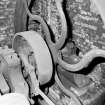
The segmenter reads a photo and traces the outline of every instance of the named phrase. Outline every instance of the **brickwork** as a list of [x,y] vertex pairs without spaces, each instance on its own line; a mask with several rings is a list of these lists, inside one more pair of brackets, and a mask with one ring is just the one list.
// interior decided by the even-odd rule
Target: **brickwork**
[[10,45],[11,45],[11,37],[15,36],[14,35],[14,14],[15,10],[16,0],[0,0],[0,46],[7,45],[5,44]]
[[[73,32],[73,39],[75,42],[77,46],[81,51],[84,55],[87,51],[90,51],[91,49],[96,47],[101,49],[105,49],[105,36],[104,38],[105,33],[105,29],[104,24],[98,11],[96,7],[91,1],[92,0],[67,0],[67,8],[68,14],[71,20],[73,27],[72,34]],[[98,102],[99,97],[100,97],[105,94],[104,92],[105,90],[105,83],[104,85],[105,79],[104,72],[105,68],[105,64],[98,64],[93,70],[93,72],[88,75],[92,80],[94,84],[93,87],[89,88],[85,94],[80,96],[80,98],[84,105],[96,105],[95,101],[96,102]],[[78,81],[83,81],[84,79],[81,75],[78,79]]]
[[85,53],[91,49],[95,47],[102,48],[100,49],[105,49],[105,42],[104,44],[105,36],[104,38],[105,34],[105,30],[103,22],[99,13],[94,10],[95,6],[93,6],[93,4],[89,1],[91,0],[75,0],[75,3],[74,0],[68,0],[67,7],[67,9],[68,13],[73,25],[73,36],[75,41],[77,45],[82,51],[84,53]]

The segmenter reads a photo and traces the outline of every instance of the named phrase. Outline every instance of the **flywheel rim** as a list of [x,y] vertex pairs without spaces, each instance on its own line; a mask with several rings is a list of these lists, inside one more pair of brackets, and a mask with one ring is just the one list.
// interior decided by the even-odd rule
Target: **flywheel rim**
[[27,32],[23,32],[17,33],[13,39],[13,41],[12,46],[14,50],[18,53],[19,53],[18,48],[19,48],[19,44],[22,44],[17,42],[19,37],[21,37],[25,39],[28,43],[29,45],[32,49],[34,53],[34,57],[36,62],[38,73],[38,79],[40,84],[44,84],[48,82],[48,80],[49,82],[52,76],[53,69],[52,64],[52,60],[50,52],[47,46],[47,45],[43,39],[37,32],[33,31],[25,31]]

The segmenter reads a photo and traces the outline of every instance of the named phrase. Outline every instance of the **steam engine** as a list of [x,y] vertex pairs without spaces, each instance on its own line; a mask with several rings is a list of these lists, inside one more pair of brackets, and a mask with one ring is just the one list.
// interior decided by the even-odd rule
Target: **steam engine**
[[104,8],[105,3],[103,0],[97,1],[99,0],[12,0],[0,0],[0,6],[1,10],[0,11],[0,105],[104,105],[105,95],[105,43],[104,39],[105,37],[104,33],[105,29],[104,25],[105,19]]

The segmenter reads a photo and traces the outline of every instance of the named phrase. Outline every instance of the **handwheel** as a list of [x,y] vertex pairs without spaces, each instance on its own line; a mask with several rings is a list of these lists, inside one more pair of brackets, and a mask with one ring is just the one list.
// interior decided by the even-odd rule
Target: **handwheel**
[[15,51],[19,54],[22,53],[26,56],[27,56],[28,60],[28,61],[31,65],[35,67],[35,73],[37,74],[37,78],[39,82],[41,85],[46,83],[51,80],[53,69],[52,64],[52,60],[49,49],[48,49],[47,45],[43,39],[37,32],[33,31],[27,31],[25,32],[21,32],[16,34],[13,40],[13,42],[12,46]]

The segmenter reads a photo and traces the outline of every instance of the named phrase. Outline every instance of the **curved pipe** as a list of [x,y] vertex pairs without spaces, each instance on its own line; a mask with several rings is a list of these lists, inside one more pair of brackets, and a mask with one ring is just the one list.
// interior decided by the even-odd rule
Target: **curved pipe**
[[51,40],[50,33],[48,27],[46,23],[43,19],[44,18],[42,18],[38,15],[34,15],[29,11],[27,1],[25,0],[23,0],[26,11],[27,15],[32,19],[30,20],[35,20],[41,23],[41,24],[44,29],[44,31],[46,34],[45,35],[47,36],[45,36],[48,42],[48,44],[50,44],[54,45],[54,44]]
[[64,12],[63,11],[62,5],[63,1],[64,0],[55,0],[57,8],[59,12],[61,20],[62,27],[62,31],[61,36],[58,41],[55,45],[56,49],[61,49],[64,44],[67,37],[67,24]]
[[66,70],[75,72],[78,71],[79,71],[84,68],[88,66],[88,65],[93,59],[97,57],[101,57],[105,58],[105,50],[98,49],[94,49],[90,51],[84,55],[82,59],[81,59],[79,63],[75,64],[69,64],[65,62],[58,56],[58,59],[57,63]]
[[53,58],[54,62],[56,62],[57,58],[57,50],[55,49],[55,45],[51,40],[50,33],[48,27],[46,23],[43,19],[44,18],[39,17],[41,16],[35,15],[34,15],[29,11],[27,2],[28,1],[24,0],[23,1],[26,11],[27,15],[33,20],[35,20],[41,23],[41,24],[44,29],[45,34],[46,33],[44,38],[45,38],[46,41],[51,51]]
[[[62,44],[61,47],[63,44],[61,43],[60,42],[61,40],[64,44],[65,35],[65,34],[62,35],[64,36],[60,39],[59,44],[56,43],[56,44],[51,41],[50,33],[47,25],[45,22],[40,16],[36,15],[32,15],[28,8],[27,1],[25,0],[23,0],[26,10],[27,13],[31,19],[36,20],[41,23],[41,24],[43,27],[46,34],[45,33],[45,38],[47,43],[50,48],[53,58],[55,63],[57,63],[61,66],[66,70],[75,72],[78,71],[79,71],[85,67],[89,66],[88,65],[94,58],[99,57],[104,57],[105,59],[105,51],[100,49],[94,49],[90,51],[86,54],[85,54],[81,60],[80,59],[79,63],[75,64],[69,64],[62,60],[60,56],[58,54],[58,49],[55,48],[60,48],[59,45]],[[58,8],[59,6],[61,14],[63,13],[62,11],[60,5],[61,7],[62,0],[60,1],[56,1],[57,5]],[[64,18],[61,19],[64,20]]]
[[66,37],[67,37],[67,26],[66,21],[62,8],[62,2],[57,2],[59,1],[56,2],[57,6],[58,7],[62,22],[62,28],[63,32],[62,30],[62,36],[58,42],[57,43],[53,43],[51,40],[50,32],[49,31],[48,27],[46,23],[43,19],[44,18],[39,17],[41,16],[35,15],[34,15],[29,11],[27,1],[25,0],[23,0],[23,2],[25,6],[26,12],[31,19],[34,20],[35,20],[41,23],[41,24],[44,29],[45,34],[46,32],[45,36],[47,43],[53,46],[58,50],[64,45]]

